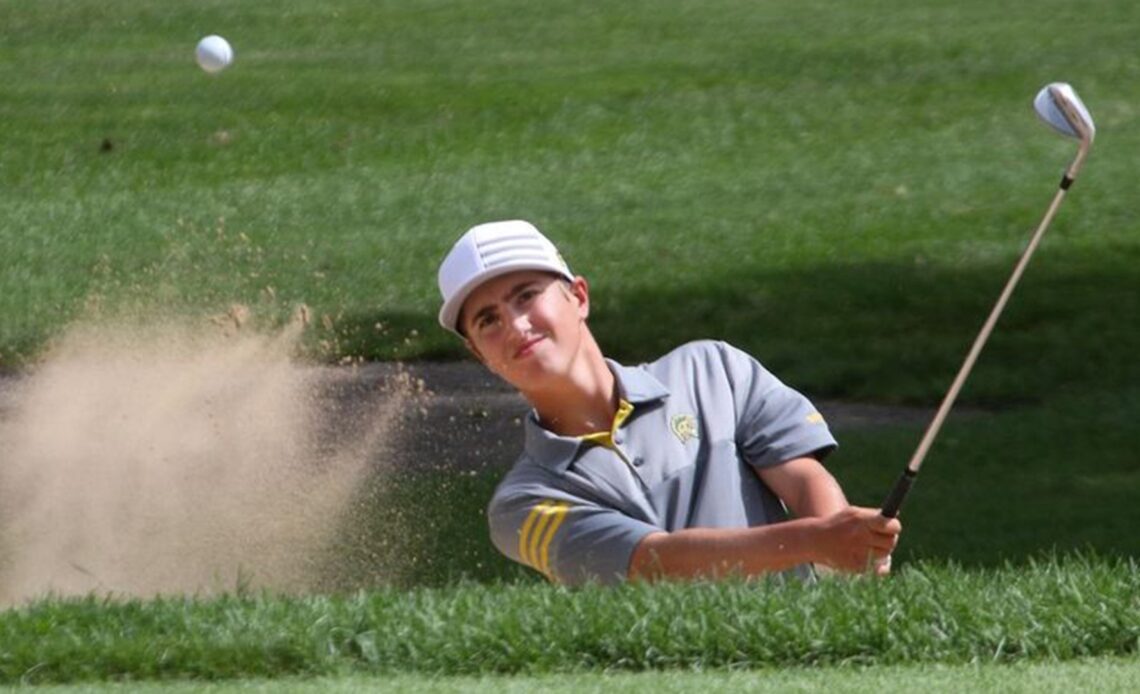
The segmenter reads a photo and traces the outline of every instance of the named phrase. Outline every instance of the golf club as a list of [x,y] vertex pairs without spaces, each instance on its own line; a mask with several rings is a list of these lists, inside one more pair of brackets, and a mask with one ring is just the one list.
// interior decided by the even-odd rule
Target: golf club
[[1034,100],[1034,109],[1041,119],[1061,134],[1078,140],[1080,145],[1076,156],[1063,175],[1058,189],[1040,224],[1032,236],[992,310],[976,338],[960,369],[909,462],[882,505],[881,514],[889,518],[895,518],[914,481],[925,457],[976,360],[1030,259],[1085,160],[1095,135],[1095,126],[1090,114],[1070,84],[1057,82],[1046,85],[1041,89]]

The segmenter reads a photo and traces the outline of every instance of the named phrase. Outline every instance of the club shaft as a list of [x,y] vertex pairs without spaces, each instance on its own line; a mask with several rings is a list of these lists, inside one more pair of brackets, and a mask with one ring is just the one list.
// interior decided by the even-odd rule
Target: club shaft
[[882,507],[882,515],[895,518],[927,454],[994,327],[1048,227],[1052,221],[1085,154],[1083,147],[1077,158],[1067,172],[1043,218],[1020,257],[998,299],[974,341],[957,374],[925,432],[905,469],[896,482]]
[[1065,195],[1065,189],[1061,188],[1056,193],[1044,217],[1021,256],[995,305],[981,329],[955,378],[908,464],[907,468],[917,473],[923,461],[992,331],[1046,230],[1054,217]]

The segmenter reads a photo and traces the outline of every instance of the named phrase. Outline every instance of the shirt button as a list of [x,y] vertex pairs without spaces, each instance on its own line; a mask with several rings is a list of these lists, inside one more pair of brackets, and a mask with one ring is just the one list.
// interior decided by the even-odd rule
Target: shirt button
[[642,457],[635,457],[632,462],[634,466],[639,467],[643,464],[644,460]]

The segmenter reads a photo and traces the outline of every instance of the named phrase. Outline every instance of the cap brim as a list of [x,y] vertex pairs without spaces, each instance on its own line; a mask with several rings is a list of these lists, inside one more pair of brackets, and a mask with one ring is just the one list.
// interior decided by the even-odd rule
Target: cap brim
[[458,335],[463,336],[457,324],[464,302],[473,291],[486,282],[509,273],[523,271],[543,271],[560,276],[568,280],[574,280],[573,275],[568,272],[566,268],[547,263],[521,261],[497,266],[486,270],[460,286],[442,306],[438,316],[439,322],[442,327]]

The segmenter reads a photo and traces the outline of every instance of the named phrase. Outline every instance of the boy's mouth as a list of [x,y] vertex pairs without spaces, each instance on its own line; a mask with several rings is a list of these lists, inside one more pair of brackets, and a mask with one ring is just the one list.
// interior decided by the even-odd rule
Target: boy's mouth
[[535,337],[527,339],[519,346],[514,355],[516,359],[528,356],[533,352],[535,346],[546,338],[543,334]]

